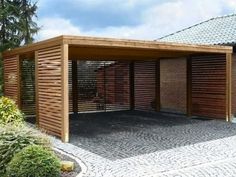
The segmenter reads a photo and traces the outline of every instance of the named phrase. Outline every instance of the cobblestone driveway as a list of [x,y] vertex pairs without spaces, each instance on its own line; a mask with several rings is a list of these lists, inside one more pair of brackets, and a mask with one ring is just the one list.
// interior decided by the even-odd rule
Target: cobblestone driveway
[[87,114],[81,115],[79,121],[71,119],[71,144],[62,144],[59,140],[55,140],[55,146],[71,154],[80,158],[87,165],[88,169],[86,176],[90,177],[95,176],[119,177],[123,176],[128,177],[149,176],[194,176],[198,177],[205,176],[236,176],[236,125],[217,120],[202,120],[188,119],[184,117],[165,114],[160,114],[136,112],[122,112],[116,113]]

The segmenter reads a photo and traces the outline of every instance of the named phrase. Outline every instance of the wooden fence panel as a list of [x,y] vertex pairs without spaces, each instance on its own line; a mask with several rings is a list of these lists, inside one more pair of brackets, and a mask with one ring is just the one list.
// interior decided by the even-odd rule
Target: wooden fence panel
[[68,63],[68,75],[69,87],[68,85],[69,93],[69,112],[72,113],[73,111],[73,98],[72,85],[73,87],[72,80],[72,60],[69,60]]
[[156,108],[156,103],[155,105],[156,99],[156,62],[154,61],[147,61],[143,62],[139,61],[141,62],[135,62],[134,65],[134,81],[135,109],[137,110],[150,111],[154,111]]
[[236,55],[234,52],[233,56],[232,65],[232,113],[235,117],[236,115]]
[[39,127],[44,129],[51,134],[61,137],[62,135],[62,127],[63,129],[62,121],[63,117],[62,112],[63,108],[62,87],[62,50],[61,46],[56,46],[36,51],[36,60],[37,64],[36,73],[37,91],[36,89],[37,95],[37,102],[38,100],[37,110]]
[[160,86],[161,92],[160,90],[161,102],[161,110],[164,111],[179,113],[186,113],[186,97],[187,93],[186,84],[187,79],[186,68],[187,70],[186,58],[173,58],[169,59],[164,59],[160,60]]
[[20,100],[19,102],[20,96],[20,82],[19,65],[19,56],[11,56],[13,57],[5,58],[4,59],[4,94],[5,96],[10,98],[14,100],[19,107],[20,107]]
[[216,118],[225,118],[226,114],[226,60],[225,55],[206,55],[204,56],[196,56],[192,57],[192,115],[211,117]]
[[31,59],[21,59],[20,63],[21,87],[21,109],[25,115],[35,115],[35,60]]
[[72,70],[72,65],[70,60],[69,63],[69,109],[71,113],[73,110],[73,98],[77,96],[73,96],[73,88],[77,87],[77,91],[75,91],[77,94],[78,100],[76,98],[78,107],[78,112],[102,112],[111,111],[130,110],[130,94],[129,71],[129,62],[107,61],[99,61],[79,60],[77,63],[77,77],[74,78],[77,78],[77,86],[73,85],[72,81],[74,81],[73,77]]

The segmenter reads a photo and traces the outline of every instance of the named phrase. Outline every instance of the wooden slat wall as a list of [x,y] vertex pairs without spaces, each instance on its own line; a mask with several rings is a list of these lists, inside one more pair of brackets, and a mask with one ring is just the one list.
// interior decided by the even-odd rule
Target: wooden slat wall
[[[104,102],[105,104],[104,97],[105,99],[104,80],[104,70],[103,72],[99,71],[104,67],[105,63],[104,61],[93,61],[79,60],[77,64],[78,71],[77,72],[77,76],[78,80],[77,84],[78,94],[78,112],[88,112],[105,111],[105,107]],[[97,105],[102,105],[100,106]]]
[[186,71],[187,67],[186,62],[186,58],[173,58],[169,59],[161,59],[160,62],[160,86],[161,92],[160,90],[161,104],[161,110],[164,111],[180,113],[186,113],[186,97],[187,93],[186,84],[186,77],[187,79]]
[[192,57],[192,114],[194,115],[207,117],[220,118],[224,119],[226,115],[226,60],[225,55],[208,55],[206,56],[196,56]]
[[137,110],[150,111],[154,111],[156,108],[155,102],[156,100],[156,62],[154,61],[148,61],[144,62],[135,62],[134,65],[134,84],[135,104],[135,109]]
[[22,59],[20,62],[21,68],[20,66],[21,74],[21,109],[25,115],[35,115],[35,61],[31,59]]
[[73,101],[72,86],[72,60],[69,60],[68,63],[68,68],[69,72],[68,76],[69,78],[68,77],[69,83],[69,112],[73,112]]
[[[78,72],[77,70],[78,86],[77,84],[78,92],[78,112],[98,112],[126,110],[130,110],[130,103],[129,70],[129,62],[107,61],[98,61],[80,60],[77,62]],[[69,107],[71,113],[72,111],[73,104],[72,85],[72,68],[71,61],[69,61]]]
[[232,113],[235,117],[236,115],[236,53],[233,54],[232,63]]
[[130,109],[130,73],[129,66],[130,68],[130,63],[122,62],[121,61],[118,65],[118,66],[115,71],[115,100],[116,104],[121,105],[126,109]]
[[62,109],[63,111],[62,104],[63,100],[62,99],[62,53],[61,46],[55,46],[49,48],[43,49],[38,51],[36,56],[37,60],[37,66],[38,66],[36,82],[38,82],[37,88],[38,98],[38,107],[39,127],[44,129],[48,132],[54,135],[61,137],[62,135]]
[[19,107],[20,107],[20,100],[19,102],[20,96],[20,86],[19,81],[20,83],[19,66],[19,57],[17,56],[11,56],[13,57],[5,58],[4,59],[4,94],[5,96],[10,98],[14,100]]
[[129,110],[130,108],[130,100],[129,75],[129,63],[123,62],[115,62],[114,64],[105,68],[106,88],[105,86],[106,104],[106,110],[114,111],[117,110]]

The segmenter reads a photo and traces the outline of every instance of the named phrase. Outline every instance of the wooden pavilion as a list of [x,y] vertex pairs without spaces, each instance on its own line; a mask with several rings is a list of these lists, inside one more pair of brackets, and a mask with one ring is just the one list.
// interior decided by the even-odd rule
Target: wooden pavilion
[[[69,142],[69,112],[85,112],[89,110],[88,107],[93,111],[114,110],[119,110],[124,108],[129,110],[142,108],[145,111],[161,111],[160,86],[160,60],[186,58],[186,116],[201,116],[226,119],[226,121],[230,121],[232,116],[231,113],[232,57],[232,47],[221,46],[191,45],[153,41],[129,40],[90,37],[70,36],[60,36],[51,39],[39,42],[4,52],[3,56],[4,60],[4,95],[15,100],[19,107],[23,110],[24,93],[31,88],[35,89],[35,98],[34,102],[35,106],[36,121],[39,127],[44,129],[50,133],[59,137],[65,142]],[[34,65],[33,75],[35,79],[33,84],[29,84],[31,87],[22,87],[22,61],[27,60],[33,61]],[[83,81],[79,78],[85,78]]]

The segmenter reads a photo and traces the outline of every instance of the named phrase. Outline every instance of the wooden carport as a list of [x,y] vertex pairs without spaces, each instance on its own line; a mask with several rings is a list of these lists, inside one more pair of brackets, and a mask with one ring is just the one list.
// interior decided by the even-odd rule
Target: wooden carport
[[[4,80],[5,84],[4,91],[5,96],[13,98],[21,108],[20,101],[21,97],[20,86],[21,81],[20,70],[20,60],[23,58],[31,58],[35,59],[35,70],[36,102],[36,111],[37,123],[39,127],[44,129],[50,133],[59,137],[65,142],[69,142],[69,117],[68,64],[69,60],[87,60],[91,59],[96,60],[117,60],[122,61],[126,60],[135,61],[140,61],[151,60],[156,62],[156,111],[160,111],[160,75],[159,71],[160,65],[159,60],[165,58],[187,57],[187,115],[190,116],[196,112],[207,112],[207,109],[211,109],[212,105],[208,106],[206,110],[193,110],[194,104],[201,105],[207,104],[208,100],[212,101],[216,100],[216,103],[224,114],[224,118],[229,122],[231,118],[231,86],[232,48],[224,46],[188,45],[173,43],[166,43],[154,41],[128,40],[124,40],[105,38],[70,36],[60,36],[58,37],[8,51],[4,52]],[[198,77],[198,68],[202,67],[204,71],[211,67],[211,65],[220,66],[219,72],[223,75],[218,80],[212,80],[213,86],[210,87],[211,93],[205,94],[204,91],[209,88],[205,86],[211,78],[217,79],[218,75],[213,75],[217,72],[217,68],[211,68],[214,72],[208,73],[210,77]],[[130,94],[130,106],[132,109],[135,102],[132,91]],[[203,100],[199,100],[199,93],[207,95]],[[74,97],[73,102],[78,101]],[[77,111],[76,106],[72,110]],[[218,84],[221,89],[217,90]],[[194,93],[200,89],[201,92]],[[132,72],[132,65],[130,69]]]

